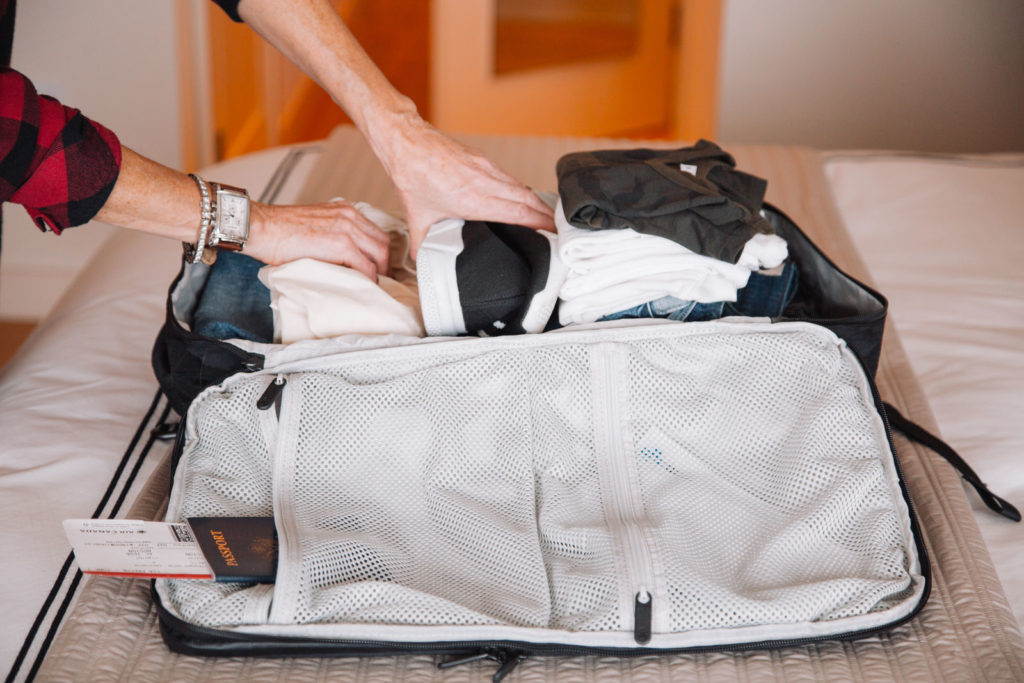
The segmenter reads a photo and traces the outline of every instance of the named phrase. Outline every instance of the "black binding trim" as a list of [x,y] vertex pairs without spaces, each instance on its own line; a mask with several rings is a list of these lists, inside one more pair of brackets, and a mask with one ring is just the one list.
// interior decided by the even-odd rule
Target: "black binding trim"
[[1021,514],[1016,507],[1006,500],[992,492],[977,474],[955,450],[941,439],[901,414],[892,404],[884,403],[884,407],[892,425],[908,438],[929,448],[941,456],[954,467],[964,480],[974,488],[986,506],[995,512],[1015,522],[1021,522]]

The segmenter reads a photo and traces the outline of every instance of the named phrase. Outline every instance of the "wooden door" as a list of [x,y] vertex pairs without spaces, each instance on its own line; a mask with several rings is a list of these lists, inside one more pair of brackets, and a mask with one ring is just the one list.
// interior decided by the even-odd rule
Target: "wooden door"
[[[233,22],[216,6],[208,2],[208,48],[211,89],[210,103],[214,132],[215,159],[224,159],[271,146],[323,138],[338,124],[351,121],[321,88],[245,25]],[[429,7],[427,0],[332,0],[333,5],[364,49],[393,84],[416,103],[421,111],[429,111],[428,73]]]
[[473,133],[640,136],[711,136],[713,129],[716,93],[719,1],[708,0],[433,0],[431,13],[430,92],[432,122],[443,129]]

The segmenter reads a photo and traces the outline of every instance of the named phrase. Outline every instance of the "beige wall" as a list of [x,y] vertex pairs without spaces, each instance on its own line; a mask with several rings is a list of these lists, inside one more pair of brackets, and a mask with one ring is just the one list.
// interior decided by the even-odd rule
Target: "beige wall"
[[823,148],[880,148],[975,152],[1024,150],[1024,2],[1015,0],[726,0],[719,109],[719,137],[725,142],[801,143]]
[[[12,66],[27,75],[41,92],[53,95],[115,131],[124,144],[171,167],[181,166],[181,143],[174,18],[175,4],[166,0],[24,0],[18,3]],[[34,319],[44,315],[113,229],[106,226],[86,225],[59,236],[39,233],[20,206],[4,204],[3,246],[0,252],[0,318]]]

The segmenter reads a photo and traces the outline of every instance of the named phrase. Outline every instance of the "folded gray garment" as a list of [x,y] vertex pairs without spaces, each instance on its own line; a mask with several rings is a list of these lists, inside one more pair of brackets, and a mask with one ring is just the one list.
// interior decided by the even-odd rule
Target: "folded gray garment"
[[773,230],[760,213],[767,184],[764,179],[736,170],[734,158],[712,142],[700,140],[695,146],[673,150],[636,149],[595,151],[566,154],[557,163],[558,188],[568,222],[577,227],[594,230],[631,228],[637,231],[670,239],[699,254],[735,263],[748,239],[759,233],[772,234]]

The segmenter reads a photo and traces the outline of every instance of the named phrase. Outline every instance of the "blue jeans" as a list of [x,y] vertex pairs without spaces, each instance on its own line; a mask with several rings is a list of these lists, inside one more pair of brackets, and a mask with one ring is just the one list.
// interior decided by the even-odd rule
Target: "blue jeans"
[[779,317],[795,295],[799,279],[797,267],[791,262],[787,262],[779,275],[767,275],[752,271],[746,286],[738,291],[736,302],[724,302],[702,303],[667,296],[602,317],[601,320],[614,320],[626,318],[665,318],[678,321],[704,321],[735,315],[758,317]]
[[658,299],[602,317],[600,321],[615,320],[629,318],[665,318],[678,321],[697,321],[712,320],[723,316],[724,302],[702,303],[690,300],[684,300],[671,296],[665,296]]
[[217,339],[239,338],[252,341],[268,343],[273,341],[273,315],[270,305],[270,291],[258,280],[257,273],[264,264],[244,254],[222,251],[213,265],[193,316],[193,330],[198,334]]

